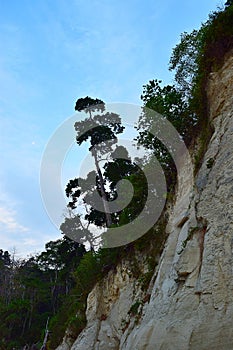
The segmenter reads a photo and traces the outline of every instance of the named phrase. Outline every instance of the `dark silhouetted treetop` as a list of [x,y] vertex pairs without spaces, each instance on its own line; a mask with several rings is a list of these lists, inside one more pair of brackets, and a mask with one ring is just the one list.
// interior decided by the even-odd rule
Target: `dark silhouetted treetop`
[[231,6],[233,4],[233,0],[228,0],[225,4],[226,7]]
[[[102,108],[103,113],[99,113],[98,99],[87,98],[77,100],[77,110],[88,112],[88,117],[75,123],[75,129],[77,133],[77,144],[80,145],[84,142],[89,141],[91,145],[89,149],[95,161],[95,170],[90,172],[85,178],[77,178],[70,180],[66,187],[66,195],[70,200],[68,207],[72,209],[72,213],[61,226],[62,233],[71,235],[81,242],[89,241],[90,247],[94,246],[95,239],[89,230],[93,227],[92,223],[99,228],[109,228],[111,225],[116,226],[128,223],[134,219],[142,210],[147,196],[147,182],[142,170],[136,164],[132,162],[125,147],[117,145],[117,135],[123,132],[124,127],[121,123],[121,119],[118,114],[109,112]],[[128,179],[134,187],[134,194],[127,208],[110,214],[109,206],[109,202],[118,198],[118,190],[121,190],[122,209],[124,203],[128,203],[129,194],[124,187],[119,188],[119,181]],[[96,193],[103,199],[103,211],[95,209]],[[104,165],[100,166],[100,161],[104,161]],[[88,110],[84,110],[87,106]]]
[[[86,179],[78,178],[69,181],[66,188],[66,194],[71,200],[67,206],[73,210],[73,209],[77,208],[77,204],[82,206],[88,212],[83,216],[89,223],[93,223],[99,226],[111,226],[112,220],[108,205],[109,194],[106,188],[106,180],[104,179],[100,165],[100,161],[109,157],[113,151],[113,146],[117,141],[117,135],[123,132],[124,128],[121,123],[121,118],[117,113],[105,112],[105,105],[103,101],[99,99],[93,99],[87,96],[87,97],[78,99],[76,102],[75,109],[79,112],[84,112],[89,115],[83,120],[77,121],[74,125],[76,132],[76,141],[79,146],[84,142],[89,142],[90,144],[89,150],[94,158],[95,166],[95,170],[88,174]],[[92,206],[92,194],[96,189],[103,201],[104,212],[97,211]],[[87,227],[82,227],[82,222],[79,215],[77,216],[76,231],[79,238],[82,230],[87,238]],[[69,218],[67,218],[65,227],[63,225],[63,230],[68,227],[68,222]],[[78,202],[79,198],[82,203]],[[80,232],[78,232],[77,227],[79,228]],[[72,217],[72,222],[74,221]]]
[[[117,139],[116,135],[123,132],[124,128],[121,124],[121,119],[118,114],[109,112],[103,113],[105,110],[105,106],[104,102],[98,99],[93,99],[87,96],[87,97],[78,99],[76,103],[75,109],[80,112],[83,111],[89,113],[89,117],[84,120],[76,122],[74,126],[77,133],[76,140],[78,145],[80,145],[85,141],[89,141],[91,145],[89,149],[90,151],[95,147],[101,154],[101,150],[103,154],[112,151],[111,146],[115,143]],[[97,113],[101,112],[101,114]],[[108,141],[107,143],[104,141]]]
[[88,96],[84,97],[86,98],[80,98],[76,101],[75,108],[76,111],[80,112],[84,110],[85,110],[86,113],[90,113],[95,111],[102,112],[105,110],[105,105],[103,101],[97,98],[95,99],[93,99]]

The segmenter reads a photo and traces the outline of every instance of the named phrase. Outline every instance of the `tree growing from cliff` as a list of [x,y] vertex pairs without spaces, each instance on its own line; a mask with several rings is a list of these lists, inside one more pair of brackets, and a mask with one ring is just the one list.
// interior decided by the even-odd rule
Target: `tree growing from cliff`
[[[75,110],[79,112],[83,112],[87,114],[87,118],[76,122],[74,126],[76,133],[76,141],[79,146],[86,142],[90,144],[89,150],[94,160],[95,170],[89,173],[85,179],[81,178],[77,178],[70,180],[66,187],[66,195],[70,200],[68,207],[73,210],[77,208],[79,212],[69,218],[66,218],[64,223],[60,226],[63,233],[73,231],[73,237],[79,240],[83,238],[87,240],[92,247],[93,241],[93,236],[89,229],[89,225],[93,224],[99,227],[110,227],[113,223],[113,218],[110,212],[108,203],[112,196],[111,192],[107,191],[107,180],[104,176],[100,163],[103,159],[108,159],[113,151],[113,146],[117,141],[117,135],[123,132],[124,128],[121,123],[121,119],[119,115],[115,113],[105,112],[105,106],[104,102],[98,99],[94,99],[87,97],[78,99],[75,106]],[[93,199],[93,194],[96,190],[99,194],[104,208],[102,212],[95,209]],[[88,223],[85,227],[83,219]],[[83,215],[83,208],[85,208],[85,215]]]
[[[88,141],[90,145],[89,150],[94,160],[95,168],[96,169],[87,174],[86,178],[76,178],[69,181],[66,187],[66,194],[70,201],[68,206],[71,210],[69,216],[65,220],[60,227],[63,234],[65,234],[80,242],[88,242],[93,248],[98,236],[98,228],[104,228],[120,226],[132,221],[142,210],[147,196],[147,182],[142,170],[131,159],[125,147],[117,145],[117,135],[123,132],[124,128],[119,115],[114,113],[106,112],[104,103],[98,99],[93,99],[86,97],[77,100],[75,108],[78,112],[84,111],[88,116],[83,120],[75,123],[75,129],[77,133],[76,140],[78,145]],[[129,180],[134,188],[134,194],[129,204],[126,198],[130,197],[126,191],[122,191],[120,200],[117,193],[118,189],[118,182],[125,179]],[[110,213],[109,203],[118,198],[118,203],[123,204],[115,211]],[[98,193],[102,202],[103,211],[95,209],[96,193]],[[124,202],[128,204],[124,208]],[[102,160],[104,164],[100,166]],[[100,232],[99,237],[103,234]]]
[[175,75],[176,88],[182,92],[188,99],[191,97],[193,87],[198,70],[198,58],[203,45],[203,39],[205,32],[205,26],[202,26],[200,30],[194,30],[190,33],[185,32],[181,34],[181,38],[179,43],[175,47],[172,52],[169,64],[169,70],[174,71]]
[[139,134],[137,138],[138,143],[151,150],[163,168],[167,182],[168,190],[173,190],[176,179],[176,168],[173,160],[168,150],[160,140],[149,132],[150,128],[154,121],[155,115],[156,114],[150,113],[150,110],[157,112],[168,120],[176,129],[183,138],[187,145],[191,142],[193,132],[196,122],[195,114],[190,109],[186,94],[180,89],[173,85],[162,86],[162,81],[157,79],[153,80],[150,80],[149,83],[143,86],[143,92],[141,96],[144,108],[138,122],[138,130]]

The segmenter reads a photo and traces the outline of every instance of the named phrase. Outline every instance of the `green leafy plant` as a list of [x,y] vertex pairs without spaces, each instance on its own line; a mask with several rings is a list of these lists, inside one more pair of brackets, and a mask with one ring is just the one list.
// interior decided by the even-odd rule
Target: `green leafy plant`
[[207,168],[210,169],[213,167],[215,160],[214,158],[209,158],[206,164]]

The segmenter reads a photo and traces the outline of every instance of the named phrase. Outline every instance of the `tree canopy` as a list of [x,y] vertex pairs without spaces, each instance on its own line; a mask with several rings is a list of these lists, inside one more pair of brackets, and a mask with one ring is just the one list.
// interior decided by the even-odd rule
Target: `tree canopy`
[[[70,218],[65,218],[65,222],[61,226],[62,233],[71,233],[74,238],[88,241],[92,247],[94,243],[93,235],[90,230],[90,223],[100,227],[110,227],[113,222],[113,218],[110,212],[108,204],[108,200],[110,200],[111,194],[107,189],[107,180],[103,175],[103,169],[100,164],[103,158],[111,159],[111,155],[114,150],[113,147],[117,142],[117,135],[123,132],[124,127],[121,123],[121,119],[119,115],[115,113],[105,111],[105,104],[99,99],[94,99],[88,97],[77,99],[75,106],[75,110],[86,113],[88,116],[83,120],[77,121],[74,126],[76,133],[76,141],[79,146],[84,142],[89,142],[90,145],[89,150],[94,160],[95,169],[89,173],[85,179],[81,178],[71,179],[66,187],[66,196],[71,199],[68,206],[72,210],[78,208],[79,212],[72,214]],[[93,200],[93,193],[98,193],[99,198],[103,205],[103,211],[96,210]],[[84,208],[84,214],[82,209],[79,207]]]
[[[105,106],[103,102],[98,99],[92,99],[88,97],[76,100],[76,110],[85,112],[89,117],[75,123],[75,129],[77,133],[76,140],[78,145],[88,141],[90,145],[89,150],[94,159],[95,169],[88,174],[85,178],[76,178],[69,181],[66,187],[66,194],[70,201],[68,205],[71,210],[69,218],[67,216],[61,226],[61,232],[77,239],[81,242],[88,241],[93,248],[95,240],[98,235],[97,231],[93,234],[91,230],[94,224],[97,228],[107,228],[111,226],[115,227],[130,222],[141,211],[147,195],[146,186],[146,179],[142,171],[136,164],[132,162],[126,149],[122,146],[117,146],[117,135],[123,132],[124,126],[122,125],[120,116],[115,113],[105,111]],[[113,202],[118,196],[117,187],[120,180],[128,179],[134,187],[134,194],[132,199],[127,208],[120,209],[117,211],[111,212],[109,208],[109,203]],[[96,194],[97,192],[102,200],[102,210],[95,208],[96,200]],[[124,191],[122,201],[127,201],[127,191]],[[104,159],[102,166],[99,163]],[[85,212],[81,209],[85,207]]]

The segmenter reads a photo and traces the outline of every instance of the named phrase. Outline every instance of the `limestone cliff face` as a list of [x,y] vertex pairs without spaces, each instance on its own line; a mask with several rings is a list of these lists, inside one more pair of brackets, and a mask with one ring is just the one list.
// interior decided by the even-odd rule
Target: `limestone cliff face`
[[[168,239],[148,291],[143,293],[138,282],[130,272],[130,261],[124,261],[117,268],[117,272],[110,272],[104,280],[93,289],[88,298],[87,314],[87,326],[72,346],[71,350],[119,350],[208,350],[233,350],[233,54],[226,59],[222,68],[217,73],[211,73],[207,88],[210,116],[214,131],[201,167],[196,177],[192,178],[188,170],[190,166],[184,158],[183,169],[179,177],[179,191],[167,225]],[[146,272],[144,257],[138,257],[141,273]],[[61,348],[65,349],[65,342]]]

